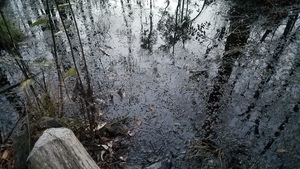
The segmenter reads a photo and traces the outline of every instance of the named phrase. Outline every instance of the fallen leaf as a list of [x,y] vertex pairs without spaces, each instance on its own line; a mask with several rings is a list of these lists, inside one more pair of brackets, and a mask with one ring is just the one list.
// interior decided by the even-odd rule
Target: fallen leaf
[[140,126],[141,126],[142,122],[139,118],[136,118],[135,120],[137,125]]
[[63,33],[63,31],[59,31],[53,34],[56,36],[59,35]]
[[155,105],[151,104],[150,103],[149,108],[152,112],[153,111],[155,110]]
[[288,63],[289,62],[293,60],[293,56],[287,55],[286,54],[285,59]]
[[74,76],[78,73],[77,72],[75,68],[70,68],[69,70],[64,73],[63,78],[65,79],[69,77]]
[[67,3],[63,3],[65,4],[59,4],[58,7],[60,9],[64,8],[70,5],[75,5],[77,3],[69,3],[71,4]]
[[97,125],[96,130],[99,130],[104,127],[107,123],[108,122],[101,122]]
[[105,101],[102,99],[97,98],[93,101],[97,104],[105,104]]
[[31,24],[30,27],[32,27],[46,24],[48,21],[48,19],[46,18],[42,18],[38,20]]
[[278,153],[283,153],[287,152],[287,150],[283,148],[277,148],[276,151]]
[[127,134],[131,137],[132,137],[136,134],[135,133],[131,131],[127,131]]
[[51,65],[52,63],[53,65],[53,62],[48,60],[39,58],[39,59],[34,60],[32,64],[33,66],[38,67],[47,67]]
[[120,88],[117,93],[121,98],[122,101],[126,96],[124,88]]
[[28,79],[23,82],[22,82],[20,87],[23,91],[24,90],[33,83],[33,80],[32,79]]
[[104,112],[101,110],[98,111],[98,116],[100,116],[104,115]]
[[124,157],[120,156],[119,159],[125,162],[128,158],[129,157]]
[[113,144],[113,141],[110,141],[107,143],[108,147],[112,148]]
[[9,154],[8,150],[5,150],[3,154],[2,155],[2,159],[7,159],[7,158]]
[[107,150],[109,147],[110,146],[105,145],[101,145],[103,148]]

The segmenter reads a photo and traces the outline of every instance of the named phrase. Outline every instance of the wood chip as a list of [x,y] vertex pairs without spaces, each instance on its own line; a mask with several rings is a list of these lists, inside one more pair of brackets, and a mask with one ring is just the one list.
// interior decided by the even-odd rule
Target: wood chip
[[2,155],[2,159],[7,159],[7,158],[9,154],[8,150],[5,150]]
[[277,148],[276,151],[278,153],[283,153],[287,152],[287,150],[283,148]]
[[137,125],[140,126],[141,126],[142,122],[139,118],[136,118],[135,120]]

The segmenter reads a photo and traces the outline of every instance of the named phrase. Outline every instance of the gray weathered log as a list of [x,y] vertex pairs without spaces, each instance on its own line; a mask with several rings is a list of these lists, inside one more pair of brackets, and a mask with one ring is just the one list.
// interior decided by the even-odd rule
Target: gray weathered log
[[35,144],[27,159],[28,165],[30,169],[100,169],[90,156],[71,130],[66,128],[51,128],[46,130],[45,130],[42,136],[38,140]]

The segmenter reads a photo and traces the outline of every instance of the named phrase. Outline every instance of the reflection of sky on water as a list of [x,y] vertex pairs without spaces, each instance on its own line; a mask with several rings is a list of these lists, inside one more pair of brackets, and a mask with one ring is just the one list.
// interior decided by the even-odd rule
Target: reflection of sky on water
[[[158,30],[158,22],[164,17],[161,12],[166,8],[166,1],[154,0],[151,17],[150,1],[122,1],[116,0],[101,4],[98,0],[90,1],[77,1],[73,8],[76,13],[76,17],[86,56],[88,56],[89,68],[95,84],[95,96],[101,96],[99,87],[104,84],[108,84],[105,89],[114,96],[115,101],[107,115],[112,118],[129,113],[131,117],[142,119],[142,126],[134,128],[146,132],[138,132],[137,139],[143,145],[135,147],[134,154],[149,152],[149,140],[159,147],[164,146],[163,153],[184,151],[185,141],[194,138],[193,127],[200,128],[206,115],[207,99],[215,83],[215,79],[222,70],[219,69],[220,64],[225,63],[223,58],[226,39],[233,32],[229,32],[229,28],[232,23],[227,13],[229,9],[226,3],[217,1],[205,7],[203,13],[195,19],[193,25],[196,29],[198,24],[209,22],[211,26],[205,26],[205,36],[198,42],[194,36],[183,44],[179,39],[174,46],[174,53],[172,53],[173,48],[161,48],[168,44],[163,34],[175,34],[168,28]],[[286,24],[286,20],[278,27],[273,35],[266,38],[266,42],[260,43],[259,39],[264,31],[264,27],[260,25],[265,20],[260,20],[251,25],[250,37],[243,48],[231,49],[227,53],[239,51],[240,55],[234,62],[226,85],[222,86],[224,91],[221,101],[223,107],[219,109],[222,122],[219,128],[222,134],[224,129],[230,134],[235,135],[242,141],[254,140],[260,149],[265,146],[265,140],[272,137],[280,124],[280,120],[285,118],[285,111],[290,111],[299,98],[299,86],[296,80],[297,73],[291,76],[289,74],[292,69],[296,69],[294,63],[298,55],[299,40],[290,43],[280,57],[269,82],[265,84],[260,84],[266,75],[266,65],[273,55]],[[26,20],[36,21],[44,7],[36,3],[33,11],[27,2],[15,0],[10,2],[17,19],[21,21],[21,27],[33,40],[21,50],[25,58],[32,58],[45,57],[50,60],[51,55],[48,45],[44,40],[49,38],[49,32],[44,32],[39,28],[30,28]],[[58,37],[63,58],[69,58],[71,49],[67,44],[65,35],[61,33]],[[190,19],[194,18],[202,7],[202,1],[193,0],[189,6],[191,10]],[[166,10],[170,16],[174,16],[177,6],[177,1],[172,0]],[[126,97],[122,102],[116,93],[121,86],[125,89]],[[262,134],[259,139],[252,135],[256,123],[260,123],[259,129]],[[249,119],[245,122],[244,117],[238,116],[250,108],[253,102],[254,108],[249,111]],[[196,72],[202,70],[207,71],[207,77],[201,75],[193,76],[192,72]],[[141,47],[142,39],[146,42],[151,41],[150,49]],[[226,32],[221,40],[217,40],[222,26]],[[255,91],[260,91],[260,97],[253,98]],[[155,110],[149,110],[149,105],[155,105]],[[77,38],[74,38],[73,43],[78,46]],[[235,16],[243,19],[248,18],[250,14],[243,17]],[[299,26],[299,19],[294,25]],[[207,49],[211,49],[206,56]],[[297,126],[291,127],[296,130]],[[137,2],[141,2],[141,7]],[[103,51],[110,55],[105,55]]]
[[[15,124],[17,120],[19,115],[12,107],[7,99],[2,95],[0,95],[0,114],[1,112],[0,119],[0,130],[2,133],[0,134],[7,134],[12,131],[11,130]],[[4,139],[3,137],[2,139]]]

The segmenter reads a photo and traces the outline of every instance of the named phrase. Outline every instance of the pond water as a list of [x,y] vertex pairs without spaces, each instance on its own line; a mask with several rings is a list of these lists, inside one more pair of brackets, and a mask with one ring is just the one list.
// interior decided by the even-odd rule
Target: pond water
[[[112,118],[128,115],[133,121],[131,128],[135,133],[128,154],[130,162],[146,166],[164,159],[171,159],[172,168],[198,168],[186,160],[189,145],[196,140],[203,144],[208,142],[218,148],[212,149],[221,153],[225,162],[217,163],[218,159],[212,155],[199,157],[200,167],[207,168],[227,168],[232,167],[249,168],[253,167],[264,168],[292,168],[300,166],[299,125],[300,121],[299,108],[300,98],[299,77],[300,33],[299,29],[300,21],[292,16],[298,17],[299,8],[291,8],[291,12],[277,23],[266,26],[268,18],[263,15],[256,17],[254,13],[240,9],[226,2],[216,1],[208,4],[201,10],[204,2],[193,0],[186,2],[169,1],[149,0],[116,1],[75,0],[73,7],[93,83],[95,97],[104,98],[109,95],[113,100],[108,106],[107,117]],[[52,60],[51,45],[51,32],[47,26],[30,27],[37,19],[45,16],[45,7],[41,1],[19,0],[11,0],[8,6],[28,39],[20,48],[21,55],[30,63],[38,59]],[[71,57],[71,48],[64,33],[57,35],[59,53],[64,63],[64,68],[72,67]],[[80,56],[80,48],[76,33],[70,33],[75,54]],[[65,11],[65,22],[69,24],[71,30],[75,30],[70,12]],[[11,82],[16,82],[19,76],[9,69]],[[263,39],[264,32],[272,26],[272,32]],[[57,31],[62,29],[61,21],[57,19]],[[121,90],[124,98],[119,97]],[[55,9],[52,14],[58,16]],[[56,78],[50,72],[49,77]],[[188,24],[194,29],[188,29]],[[286,28],[291,25],[290,31]],[[55,71],[50,66],[49,70]]]

